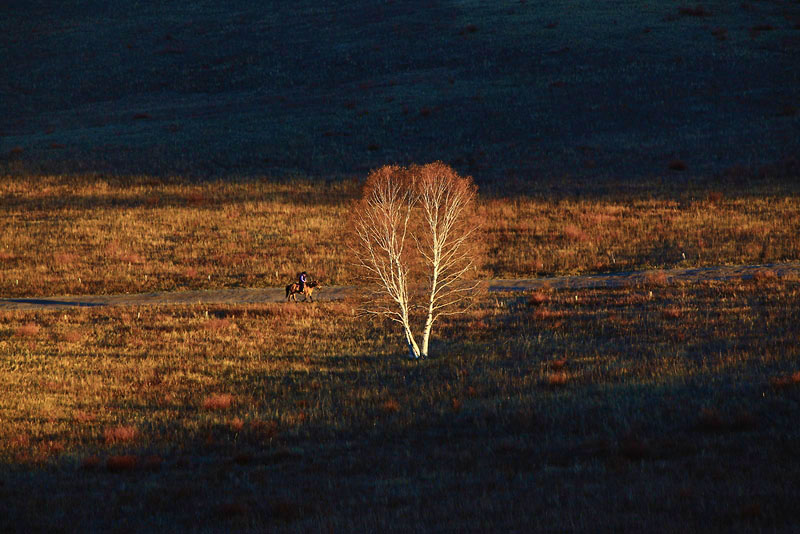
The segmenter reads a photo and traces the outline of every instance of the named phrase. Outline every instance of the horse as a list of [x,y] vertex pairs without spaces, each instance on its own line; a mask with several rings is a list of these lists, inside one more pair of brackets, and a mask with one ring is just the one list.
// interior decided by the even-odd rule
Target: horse
[[286,299],[287,301],[291,300],[297,303],[297,294],[304,294],[304,301],[309,301],[314,302],[312,296],[315,289],[321,289],[322,285],[320,282],[316,281],[306,282],[304,289],[301,291],[299,282],[294,282],[286,286]]

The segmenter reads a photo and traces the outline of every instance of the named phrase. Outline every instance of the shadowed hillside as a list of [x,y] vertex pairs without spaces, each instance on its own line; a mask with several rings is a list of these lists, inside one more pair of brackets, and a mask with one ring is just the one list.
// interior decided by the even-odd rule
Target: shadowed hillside
[[734,165],[759,167],[800,151],[799,83],[800,7],[797,2],[706,2],[699,7],[673,2],[594,1],[554,2],[348,2],[346,6],[321,2],[233,2],[81,2],[81,7],[53,7],[51,2],[6,2],[0,21],[0,55],[4,60],[0,83],[0,171],[9,173],[83,171],[188,175],[198,177],[249,174],[326,178],[359,173],[387,162],[420,162],[441,159],[485,184],[500,178],[525,181],[543,177],[614,178],[715,173]]

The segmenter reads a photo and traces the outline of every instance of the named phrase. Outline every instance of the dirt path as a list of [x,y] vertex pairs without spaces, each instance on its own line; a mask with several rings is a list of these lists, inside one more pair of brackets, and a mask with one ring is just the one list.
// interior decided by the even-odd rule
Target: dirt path
[[[567,289],[629,287],[651,283],[665,284],[694,283],[705,280],[725,280],[748,279],[758,275],[784,277],[800,277],[800,262],[760,265],[724,266],[626,272],[606,274],[547,277],[527,279],[494,279],[487,282],[489,291],[524,291],[547,287],[558,289]],[[286,291],[282,288],[233,288],[218,290],[202,290],[113,295],[94,295],[24,298],[0,298],[0,309],[36,310],[80,307],[169,305],[180,304],[239,304],[273,302],[284,302]],[[341,300],[356,293],[357,286],[333,286],[324,288],[316,294],[315,300],[324,301]]]

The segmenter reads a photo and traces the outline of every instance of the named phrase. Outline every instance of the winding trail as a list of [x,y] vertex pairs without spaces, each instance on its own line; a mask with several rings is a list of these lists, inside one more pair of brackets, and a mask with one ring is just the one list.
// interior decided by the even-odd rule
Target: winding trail
[[[660,284],[695,283],[707,280],[716,280],[720,281],[749,279],[755,276],[800,277],[800,261],[761,265],[717,266],[709,267],[638,271],[602,274],[515,279],[495,279],[486,281],[489,292],[534,290],[544,287],[556,289],[572,289],[634,287],[654,282]],[[213,290],[174,291],[111,295],[91,295],[21,298],[0,298],[0,310],[28,310],[61,309],[80,307],[174,305],[197,304],[239,304],[277,302],[285,302],[285,288],[237,288]],[[329,286],[314,294],[319,302],[340,300],[357,295],[358,286]]]

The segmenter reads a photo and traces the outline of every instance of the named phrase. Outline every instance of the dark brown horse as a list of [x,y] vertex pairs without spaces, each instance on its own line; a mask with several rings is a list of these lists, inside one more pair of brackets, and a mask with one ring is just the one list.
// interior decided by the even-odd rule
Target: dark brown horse
[[304,289],[301,291],[299,282],[294,282],[286,286],[286,297],[287,301],[291,300],[297,302],[297,294],[304,294],[304,301],[313,301],[312,295],[315,289],[320,289],[323,285],[317,281],[306,282]]

